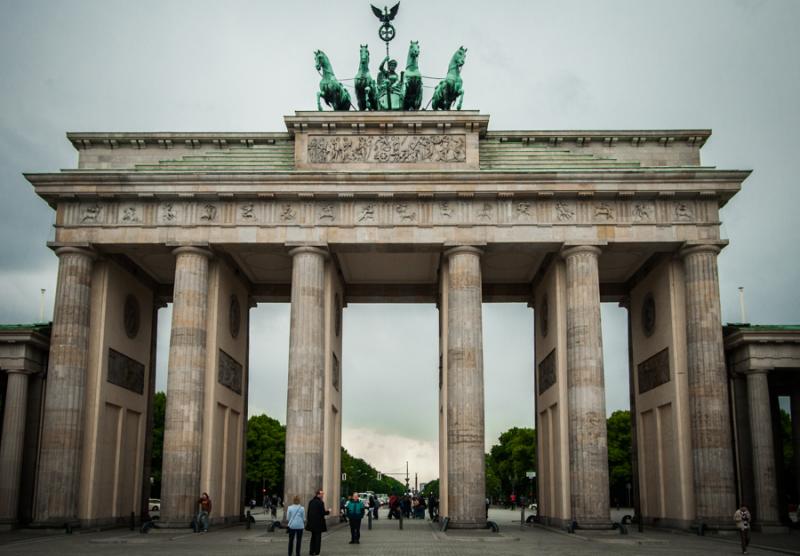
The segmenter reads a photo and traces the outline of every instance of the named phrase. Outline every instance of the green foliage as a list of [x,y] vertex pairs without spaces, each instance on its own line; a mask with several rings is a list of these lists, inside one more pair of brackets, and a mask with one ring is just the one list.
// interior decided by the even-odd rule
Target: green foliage
[[432,494],[438,497],[439,495],[439,480],[438,478],[426,484],[425,488],[423,489],[422,493],[426,498]]
[[793,500],[797,500],[800,495],[800,492],[795,492],[798,484],[793,463],[793,456],[792,429],[791,416],[786,410],[780,409],[780,427],[781,447],[783,459],[784,484],[787,490],[786,495]]
[[269,494],[283,493],[285,442],[285,427],[277,420],[265,415],[252,416],[248,421],[246,461],[246,477],[249,484],[256,485],[258,489],[263,485]]
[[153,399],[153,431],[151,457],[151,465],[150,476],[153,477],[153,482],[151,495],[154,497],[160,497],[162,475],[163,449],[165,420],[166,394],[163,392],[156,392]]
[[342,482],[342,496],[347,496],[354,492],[361,492],[370,490],[376,493],[383,493],[388,494],[395,493],[399,494],[405,491],[405,485],[399,481],[387,475],[383,475],[381,480],[376,479],[378,471],[362,459],[351,456],[344,447],[341,450],[341,463],[342,473],[346,474],[346,480]]
[[609,475],[609,484],[612,504],[616,498],[622,504],[627,504],[627,484],[632,483],[632,454],[631,431],[631,419],[630,412],[626,410],[617,410],[607,420],[608,455]]
[[522,495],[530,495],[533,491],[534,481],[526,477],[526,473],[530,471],[536,471],[536,430],[529,428],[523,428],[513,427],[499,436],[499,444],[494,445],[486,457],[486,490],[488,495],[492,497],[507,497],[513,492]]

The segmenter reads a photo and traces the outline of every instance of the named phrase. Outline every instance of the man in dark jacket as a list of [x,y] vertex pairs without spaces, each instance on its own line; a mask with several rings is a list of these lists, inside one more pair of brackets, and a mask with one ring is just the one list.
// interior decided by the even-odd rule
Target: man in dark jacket
[[312,556],[320,554],[322,532],[327,531],[325,516],[329,515],[330,509],[325,509],[323,501],[324,497],[324,491],[318,490],[314,498],[309,501],[307,511],[307,518],[306,529],[311,532],[310,549],[309,554]]

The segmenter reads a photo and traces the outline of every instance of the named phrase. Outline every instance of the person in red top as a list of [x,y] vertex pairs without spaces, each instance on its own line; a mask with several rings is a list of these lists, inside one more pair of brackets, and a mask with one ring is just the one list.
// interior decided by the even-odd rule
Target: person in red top
[[212,507],[212,503],[209,495],[204,491],[198,500],[199,510],[196,520],[197,531],[208,532],[209,518]]
[[513,492],[510,496],[511,507],[512,509],[516,509],[516,496]]

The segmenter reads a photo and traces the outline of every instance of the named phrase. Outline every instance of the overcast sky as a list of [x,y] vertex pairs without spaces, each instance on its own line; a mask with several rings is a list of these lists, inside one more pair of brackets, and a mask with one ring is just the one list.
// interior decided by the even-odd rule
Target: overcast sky
[[[724,236],[732,242],[719,258],[723,320],[739,321],[737,286],[745,286],[749,321],[760,323],[800,323],[798,217],[800,190],[793,167],[800,149],[800,40],[795,28],[800,20],[800,1],[549,1],[491,2],[402,0],[392,52],[403,65],[408,40],[420,40],[422,74],[442,75],[455,48],[469,47],[462,75],[466,92],[464,107],[491,115],[490,129],[618,129],[711,128],[714,134],[702,151],[704,164],[726,169],[755,169],[739,194],[722,210]],[[383,48],[376,36],[378,26],[366,0],[326,2],[214,1],[4,1],[0,2],[0,278],[0,322],[29,322],[39,320],[40,288],[45,288],[45,320],[51,317],[57,260],[44,244],[52,237],[53,211],[36,197],[20,173],[74,167],[78,156],[63,134],[68,131],[281,131],[285,114],[314,108],[318,80],[312,51],[326,50],[339,78],[353,77],[358,66],[358,44],[370,43],[374,71]],[[433,305],[352,305],[344,311],[343,401],[344,446],[386,471],[403,468],[407,458],[424,481],[436,477],[437,313]],[[484,305],[487,447],[510,426],[533,426],[533,312],[524,305]],[[285,422],[289,305],[260,305],[252,311],[250,413],[266,412]],[[604,305],[603,315],[608,411],[628,407],[625,311]],[[164,388],[170,310],[161,310],[158,384]]]

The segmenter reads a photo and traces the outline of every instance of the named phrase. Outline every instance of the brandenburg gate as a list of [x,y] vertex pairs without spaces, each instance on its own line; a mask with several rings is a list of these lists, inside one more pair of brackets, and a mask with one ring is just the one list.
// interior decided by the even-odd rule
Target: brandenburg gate
[[702,166],[699,152],[711,133],[707,130],[593,131],[489,131],[489,116],[472,110],[298,112],[285,118],[286,130],[272,133],[68,133],[78,153],[78,168],[25,176],[56,212],[54,248],[59,268],[33,510],[35,523],[93,525],[126,520],[146,505],[150,458],[157,310],[173,302],[169,354],[161,522],[186,527],[193,517],[199,492],[210,492],[216,521],[238,520],[242,511],[246,417],[248,412],[248,347],[260,337],[249,325],[248,312],[256,303],[290,302],[291,312],[284,499],[309,499],[322,487],[331,501],[339,496],[342,395],[348,379],[342,345],[342,310],[349,304],[365,302],[435,303],[439,311],[439,413],[441,512],[453,527],[484,527],[484,383],[493,373],[482,364],[482,303],[524,302],[534,309],[535,393],[540,517],[548,523],[603,529],[610,525],[600,302],[618,302],[628,309],[632,398],[643,519],[680,527],[729,524],[737,502],[728,385],[723,350],[717,263],[721,248],[719,209],[738,191],[749,173]]

